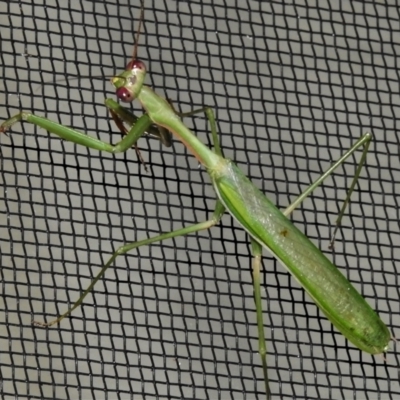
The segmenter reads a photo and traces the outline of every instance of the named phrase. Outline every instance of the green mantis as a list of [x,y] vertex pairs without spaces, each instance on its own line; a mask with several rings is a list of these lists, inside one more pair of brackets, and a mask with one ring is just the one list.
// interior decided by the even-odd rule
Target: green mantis
[[[127,135],[116,147],[33,115],[21,113],[2,124],[4,131],[23,118],[67,140],[96,149],[115,153],[129,149],[153,123],[172,131],[208,170],[212,181],[220,200],[216,204],[214,217],[207,222],[125,246],[110,259],[98,279],[119,255],[138,247],[157,241],[206,229],[217,223],[224,210],[228,209],[251,236],[254,256],[254,276],[260,338],[260,351],[262,355],[263,369],[266,378],[266,369],[262,319],[260,308],[259,275],[261,248],[260,244],[266,245],[287,265],[310,294],[321,309],[342,333],[358,347],[370,353],[380,353],[385,351],[389,338],[389,333],[378,317],[348,283],[314,246],[282,216],[234,165],[223,158],[211,109],[206,111],[211,123],[214,145],[214,153],[207,148],[185,128],[174,111],[167,102],[152,92],[148,87],[144,86],[145,68],[143,63],[133,60],[128,65],[127,71],[112,80],[117,90],[117,96],[123,101],[139,100],[149,114],[140,118]],[[361,168],[371,137],[365,134],[346,156],[350,155],[356,148],[364,146]],[[345,300],[344,304],[356,304],[360,309],[357,313],[348,315],[339,300]],[[312,268],[317,268],[324,264],[331,275],[326,276],[323,269],[314,276],[313,271],[307,270],[312,259]],[[108,101],[108,106],[114,110],[117,115],[122,116],[123,109],[118,105]],[[311,275],[318,279],[321,274],[321,281],[307,282]],[[326,282],[336,282],[337,287],[325,286]],[[96,280],[89,287],[84,296],[92,290]],[[69,310],[53,323],[57,322],[73,310]],[[325,303],[324,294],[332,296]],[[73,308],[82,303],[82,296]],[[310,190],[316,187],[322,181],[318,181]],[[320,287],[323,292],[314,293]],[[303,255],[298,250],[307,250]],[[264,229],[267,224],[272,229]],[[342,159],[335,166],[341,165]],[[291,251],[298,251],[294,256]],[[286,213],[290,214],[291,208]]]

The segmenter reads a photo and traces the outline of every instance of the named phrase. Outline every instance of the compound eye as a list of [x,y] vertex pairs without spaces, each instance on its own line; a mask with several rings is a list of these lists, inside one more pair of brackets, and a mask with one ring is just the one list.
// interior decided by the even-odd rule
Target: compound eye
[[123,102],[131,102],[135,99],[134,98],[132,94],[127,88],[123,87],[122,87],[118,89],[117,88],[116,95],[120,101],[121,100]]
[[137,59],[135,60],[130,61],[126,67],[126,70],[140,70],[142,71],[146,69],[145,66],[145,64],[140,60]]

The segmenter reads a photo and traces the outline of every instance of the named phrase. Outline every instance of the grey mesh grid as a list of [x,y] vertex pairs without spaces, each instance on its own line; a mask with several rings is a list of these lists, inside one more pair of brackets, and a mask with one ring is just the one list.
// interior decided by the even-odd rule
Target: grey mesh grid
[[[142,139],[139,144],[150,172],[146,173],[132,150],[117,157],[78,147],[25,123],[15,125],[7,136],[0,136],[0,180],[1,312],[0,354],[2,398],[79,399],[159,399],[264,399],[256,330],[248,238],[228,214],[210,231],[146,247],[119,259],[79,309],[57,327],[43,329],[31,326],[32,318],[49,320],[76,300],[116,246],[208,218],[216,199],[206,173],[178,141],[168,150],[157,142]],[[398,6],[375,2],[318,2],[198,1],[146,0],[143,32],[138,53],[148,67],[147,83],[184,111],[207,104],[215,109],[224,150],[279,207],[284,208],[367,130],[376,136],[333,253],[328,250],[330,233],[359,156],[353,158],[297,209],[291,219],[333,260],[378,311],[395,336],[399,334],[399,237],[400,165],[399,154],[399,81],[400,31]],[[0,121],[23,108],[115,143],[121,137],[102,103],[105,97],[115,97],[107,78],[122,70],[129,58],[139,14],[140,1],[0,1]],[[399,397],[398,346],[393,342],[385,360],[355,350],[330,324],[281,265],[265,253],[263,297],[270,381],[274,399],[394,399]],[[201,116],[186,121],[206,144],[210,144],[207,122]]]

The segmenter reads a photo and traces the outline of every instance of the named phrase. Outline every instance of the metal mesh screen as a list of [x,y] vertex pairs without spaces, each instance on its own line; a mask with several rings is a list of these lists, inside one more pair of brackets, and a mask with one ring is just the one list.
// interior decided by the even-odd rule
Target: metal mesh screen
[[[142,248],[118,260],[79,309],[57,326],[46,330],[31,325],[32,318],[50,320],[73,303],[117,246],[209,218],[216,200],[206,173],[178,141],[168,150],[157,142],[142,139],[139,144],[150,172],[146,173],[132,151],[114,156],[75,146],[26,123],[14,125],[7,136],[0,136],[0,162],[1,330],[0,337],[1,393],[3,398],[78,399],[136,399],[147,398],[246,399],[265,398],[257,339],[248,237],[227,214],[213,230]],[[370,2],[319,2],[199,1],[146,0],[144,25],[139,52],[149,71],[146,82],[184,111],[209,104],[216,112],[224,151],[280,208],[284,208],[365,132],[372,131],[375,139],[333,253],[328,250],[330,234],[360,154],[353,158],[294,212],[291,219],[339,266],[381,316],[395,336],[400,333],[398,268],[400,172],[398,127],[400,32],[398,7]],[[121,138],[102,103],[105,97],[115,97],[107,78],[123,69],[131,53],[140,7],[139,1],[0,1],[0,119],[4,120],[23,108],[114,143]],[[385,360],[359,352],[334,329],[300,287],[274,259],[266,254],[264,260],[263,303],[271,390],[278,399],[393,399],[399,397],[399,358],[394,341]],[[208,124],[202,116],[186,122],[207,145]]]

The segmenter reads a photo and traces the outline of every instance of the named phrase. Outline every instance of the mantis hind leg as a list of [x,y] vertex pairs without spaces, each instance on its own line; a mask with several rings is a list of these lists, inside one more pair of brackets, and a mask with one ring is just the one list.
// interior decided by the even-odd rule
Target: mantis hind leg
[[262,246],[257,242],[251,238],[251,243],[253,259],[252,272],[253,276],[254,294],[254,299],[256,307],[257,321],[258,335],[258,339],[259,345],[258,349],[261,359],[263,370],[263,374],[267,400],[271,399],[271,395],[269,385],[267,364],[266,357],[267,352],[266,349],[262,305],[261,291],[260,274],[261,264],[262,250]]
[[[250,238],[251,242],[253,261],[252,269],[254,293],[254,299],[256,308],[258,335],[258,349],[261,359],[266,395],[267,400],[270,400],[271,396],[269,385],[268,373],[266,356],[267,354],[264,327],[262,305],[260,276],[262,251],[262,246],[252,238]],[[211,133],[215,153],[223,157],[223,153],[220,144],[216,127],[216,122],[214,114],[210,107],[206,106],[186,113],[179,113],[174,110],[181,118],[204,112],[210,124]]]
[[44,327],[49,327],[60,322],[77,308],[81,305],[86,296],[91,292],[95,285],[102,277],[106,271],[114,262],[118,257],[125,254],[134,249],[157,242],[159,242],[163,240],[185,235],[203,230],[208,229],[218,223],[225,210],[225,209],[221,202],[218,199],[213,216],[210,220],[192,225],[184,228],[143,240],[125,244],[121,246],[115,251],[90,284],[75,303],[64,313],[54,320],[48,323],[37,321],[33,321],[33,324]]
[[332,248],[335,240],[336,234],[340,226],[346,209],[350,201],[350,199],[361,173],[362,167],[364,166],[369,147],[373,137],[371,133],[366,133],[346,152],[342,156],[342,157],[337,161],[313,183],[289,206],[283,211],[286,216],[293,212],[296,207],[303,202],[305,198],[315,190],[328,177],[349,157],[359,148],[363,146],[363,151],[354,176],[347,193],[346,197],[340,210],[332,236],[330,244],[330,248]]
[[[266,395],[266,399],[270,400],[271,396],[269,385],[268,373],[266,356],[267,354],[264,327],[262,305],[260,276],[262,251],[262,246],[252,238],[250,238],[251,242],[253,259],[252,272],[253,277],[254,297],[257,318],[258,340],[258,349],[261,359]],[[216,127],[216,122],[214,114],[211,108],[207,106],[185,113],[178,112],[174,109],[175,113],[182,118],[204,112],[210,124],[210,126],[215,153],[223,157],[223,153],[220,144]],[[172,103],[171,106],[173,108]]]

